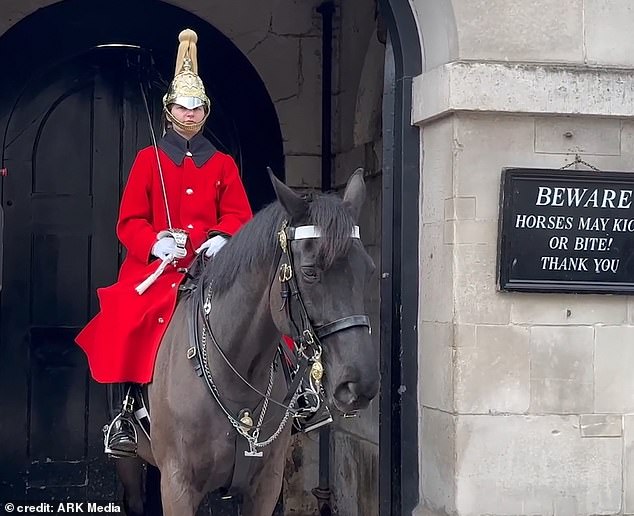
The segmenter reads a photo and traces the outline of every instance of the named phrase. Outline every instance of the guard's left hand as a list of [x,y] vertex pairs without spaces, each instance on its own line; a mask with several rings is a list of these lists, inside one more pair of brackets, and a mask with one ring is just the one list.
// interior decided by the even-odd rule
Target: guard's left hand
[[205,241],[195,252],[198,254],[205,249],[205,256],[209,258],[213,257],[226,243],[228,239],[221,235],[216,235]]

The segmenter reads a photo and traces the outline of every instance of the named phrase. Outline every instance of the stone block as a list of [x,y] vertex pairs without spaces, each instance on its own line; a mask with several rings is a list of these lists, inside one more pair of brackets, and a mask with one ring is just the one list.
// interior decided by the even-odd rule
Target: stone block
[[[336,188],[342,188],[346,184],[348,179],[355,170],[360,167],[367,169],[369,168],[366,162],[366,150],[365,146],[357,146],[337,154],[335,159],[333,183]],[[366,170],[366,174],[372,171]]]
[[624,468],[624,514],[634,514],[634,415],[627,415],[623,417],[624,458],[623,456]]
[[379,473],[378,460],[378,446],[338,431],[333,431],[331,437],[333,442],[334,456],[331,468],[333,497],[337,510],[337,514],[344,514],[348,516],[378,516],[378,477]]
[[425,126],[422,132],[423,152],[422,175],[423,173],[422,219],[425,223],[440,222],[445,220],[444,210],[445,206],[445,200],[453,197],[452,189],[453,185],[453,153],[452,149],[453,135],[453,118],[447,118]]
[[456,473],[457,490],[456,511],[462,516],[499,515],[607,515],[621,512],[622,484],[622,444],[620,439],[581,438],[578,416],[481,416],[457,416]]
[[296,188],[320,188],[321,184],[321,158],[317,156],[303,155],[287,155],[285,158],[285,166],[286,176],[285,180],[287,185]]
[[451,2],[439,2],[435,0],[411,0],[410,4],[416,17],[420,35],[424,33],[424,64],[427,69],[436,67],[441,64],[449,62],[457,58],[458,54],[458,45],[454,13]]
[[453,244],[483,244],[496,245],[498,228],[497,220],[454,220]]
[[339,124],[337,128],[339,132],[338,139],[343,150],[354,146],[354,131],[357,102],[356,102],[366,56],[376,28],[375,13],[375,6],[363,0],[349,0],[338,6],[338,14],[339,28],[336,32],[337,40],[334,44],[335,55],[334,60],[338,63],[337,72],[337,90],[336,107],[339,117]]
[[606,324],[621,324],[625,322],[627,317],[627,304],[625,298],[616,296],[553,294],[512,294],[511,321],[516,324],[545,325],[577,325]]
[[[634,65],[634,57],[630,51],[632,39],[631,28],[634,24],[634,7],[629,0],[584,0],[584,18],[585,48],[588,63],[606,66],[621,66],[630,67]],[[606,37],[606,30],[609,30],[609,37]]]
[[319,109],[319,98],[306,98],[292,97],[288,99],[276,102],[275,106],[280,124],[285,155],[311,155],[317,157],[321,156],[321,121]]
[[455,319],[459,324],[505,324],[509,322],[511,303],[513,298],[496,290],[496,245],[475,245],[465,244],[455,247],[454,260],[455,260],[454,273]]
[[452,281],[453,283],[452,266],[453,259],[452,252],[452,247],[444,244],[443,239],[443,224],[424,224],[421,229],[421,245],[419,257],[420,265],[419,271],[420,291],[420,312],[423,321],[444,322],[452,322],[454,311]]
[[632,372],[632,364],[634,364],[634,327],[629,326],[596,327],[595,348],[595,412],[604,413],[629,413],[634,412],[634,376]]
[[628,295],[627,300],[627,322],[630,324],[634,323],[634,297]]
[[580,428],[582,437],[621,437],[623,434],[623,416],[596,414],[582,414],[580,417]]
[[[504,61],[571,62],[583,63],[583,0],[576,0],[560,3],[549,0],[536,0],[532,2],[526,2],[502,0],[460,0],[452,2],[458,31],[459,59],[475,59]],[[601,22],[600,27],[604,27],[605,22]]]
[[594,387],[592,383],[581,383],[575,380],[566,380],[547,378],[531,378],[530,385],[531,390],[530,413],[537,414],[577,414],[593,410]]
[[454,347],[471,347],[476,345],[476,332],[477,326],[470,324],[454,324]]
[[[306,154],[319,155],[321,151],[321,63],[319,40],[315,38],[284,38],[270,36],[282,41],[276,43],[281,48],[260,49],[261,45],[247,56],[252,59],[264,59],[268,62],[264,68],[267,74],[274,74],[275,78],[270,82],[266,73],[260,72],[276,107],[282,133],[285,154]],[[281,82],[285,85],[281,88],[277,82]],[[294,46],[287,41],[295,41]],[[293,60],[293,52],[297,52]],[[269,43],[268,47],[276,46]]]
[[414,125],[424,125],[430,121],[459,112],[507,114],[552,115],[559,117],[566,116],[595,116],[607,118],[623,118],[632,116],[634,108],[629,96],[634,80],[634,73],[629,69],[613,69],[602,67],[575,66],[556,64],[507,63],[479,61],[456,61],[427,72],[416,78],[413,84],[413,102],[411,120]]
[[577,380],[581,383],[592,383],[593,375],[594,330],[591,326],[581,327],[564,327],[546,326],[548,327],[530,327],[531,369],[531,378],[567,380]]
[[594,329],[590,327],[560,327],[548,326],[530,328],[531,368],[531,413],[547,413],[570,414],[593,411],[594,405],[593,367],[594,363]]
[[454,178],[456,195],[460,197],[476,197],[476,219],[496,221],[498,217],[501,174],[502,168],[513,166],[537,166],[534,160],[533,144],[534,136],[534,121],[527,117],[501,116],[481,116],[461,114],[455,117],[455,150],[454,161],[455,167]]
[[[242,32],[231,37],[231,40],[242,53],[246,55],[262,41],[267,37],[269,33],[266,27],[259,30],[257,30]],[[257,70],[257,65],[252,62],[252,63]]]
[[271,3],[267,2],[260,2],[253,4],[246,2],[234,2],[230,0],[220,0],[211,4],[206,0],[170,0],[170,4],[177,6],[205,20],[218,30],[231,39],[239,35],[256,32],[264,32],[268,31],[272,14]]
[[621,149],[620,158],[617,163],[607,163],[610,167],[605,170],[619,170],[631,172],[634,171],[634,123],[628,120],[623,120],[621,123]]
[[448,412],[453,412],[453,326],[449,323],[439,323],[423,322],[421,326],[421,340],[419,356],[419,388],[418,398],[420,403],[429,408],[436,408]]
[[456,198],[445,199],[445,220],[462,220],[475,219],[476,215],[476,197],[456,197]]
[[455,459],[456,441],[455,417],[447,413],[432,409],[422,408],[419,445],[420,461],[420,480],[422,484],[421,492],[423,497],[422,501],[425,505],[435,508],[441,508],[447,514],[455,514],[455,478],[456,464]]
[[621,122],[617,119],[586,118],[568,117],[559,119],[550,117],[544,118],[535,118],[535,153],[570,153],[619,156],[621,147]]
[[358,145],[368,143],[376,140],[380,137],[382,129],[383,100],[385,57],[385,45],[380,42],[376,29],[369,41],[367,50],[363,58],[363,68],[359,79],[356,95],[353,134],[353,144]]
[[476,331],[476,346],[456,348],[455,383],[455,405],[457,413],[524,413],[528,411],[530,398],[530,388],[529,333],[527,328],[508,326],[477,326]]
[[447,516],[448,513],[441,509],[440,510],[431,508],[424,502],[421,502],[412,512],[412,516]]
[[[272,32],[278,35],[307,36],[318,37],[321,32],[321,16],[317,13],[315,9],[319,4],[318,2],[306,2],[302,0],[283,0],[274,3],[270,20],[270,27]],[[247,5],[251,4],[247,1]]]

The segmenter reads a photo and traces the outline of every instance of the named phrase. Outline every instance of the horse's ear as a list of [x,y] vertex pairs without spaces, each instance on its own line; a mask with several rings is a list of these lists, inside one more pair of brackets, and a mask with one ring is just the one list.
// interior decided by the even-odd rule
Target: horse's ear
[[270,167],[267,167],[268,172],[277,198],[290,217],[290,221],[297,222],[307,215],[309,207],[306,200],[295,192],[276,177]]
[[353,218],[355,222],[358,222],[360,213],[365,200],[366,189],[363,177],[365,172],[362,168],[358,168],[349,179],[344,193],[343,202],[345,207]]

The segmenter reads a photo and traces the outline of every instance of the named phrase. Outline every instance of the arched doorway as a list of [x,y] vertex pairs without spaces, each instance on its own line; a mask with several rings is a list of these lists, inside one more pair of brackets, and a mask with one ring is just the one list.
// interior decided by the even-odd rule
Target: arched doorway
[[273,105],[257,73],[229,40],[205,22],[181,9],[153,0],[98,2],[66,1],[42,9],[17,24],[0,39],[0,57],[11,71],[11,79],[0,84],[0,131],[3,165],[9,174],[3,180],[2,202],[5,214],[3,285],[1,304],[0,377],[0,405],[5,416],[0,424],[0,499],[49,500],[114,500],[115,479],[103,456],[101,428],[106,418],[104,389],[89,380],[84,358],[72,341],[78,331],[96,311],[95,288],[114,282],[121,254],[114,231],[120,193],[136,151],[150,142],[150,134],[139,83],[143,84],[156,116],[165,85],[172,78],[178,33],[184,27],[193,27],[205,43],[199,54],[199,70],[214,104],[208,133],[219,148],[234,155],[241,168],[245,185],[255,210],[273,197],[266,171],[267,164],[282,173],[283,161],[281,133]]

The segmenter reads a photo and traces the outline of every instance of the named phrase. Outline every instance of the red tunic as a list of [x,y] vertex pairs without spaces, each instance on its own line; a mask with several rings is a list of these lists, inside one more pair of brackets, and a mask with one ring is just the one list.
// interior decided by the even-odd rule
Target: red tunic
[[194,257],[193,251],[207,239],[210,231],[232,235],[253,215],[235,163],[231,157],[216,150],[199,168],[191,157],[185,157],[179,166],[161,148],[159,152],[173,227],[188,230],[187,256],[178,262],[176,267],[169,265],[163,274],[140,296],[134,289],[155,270],[160,262],[150,254],[158,233],[169,228],[154,147],[148,147],[139,152],[132,167],[122,199],[117,227],[117,235],[127,251],[117,282],[111,286],[97,290],[101,310],[77,336],[76,341],[86,353],[93,378],[102,383],[125,382],[148,383],[152,378],[155,358],[162,338],[176,306],[178,287],[185,276],[175,269],[188,265]]

